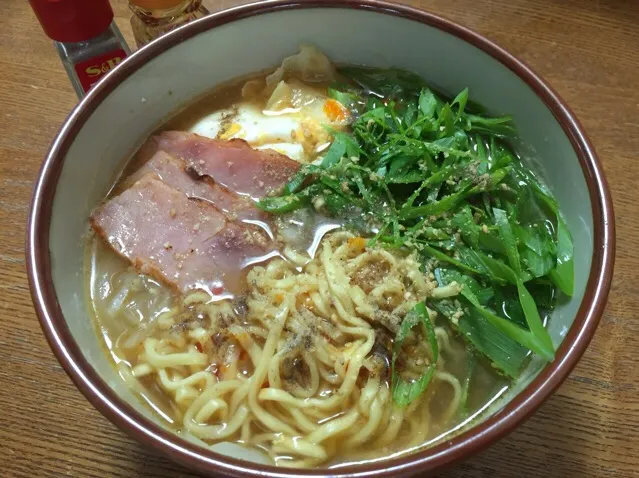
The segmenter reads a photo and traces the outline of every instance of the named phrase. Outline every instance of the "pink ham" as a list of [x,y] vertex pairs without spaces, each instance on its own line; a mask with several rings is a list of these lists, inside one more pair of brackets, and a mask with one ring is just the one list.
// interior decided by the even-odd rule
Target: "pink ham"
[[157,151],[140,169],[125,181],[122,187],[128,187],[140,178],[149,173],[154,173],[158,178],[171,187],[180,191],[190,197],[203,199],[210,202],[225,213],[231,219],[265,221],[265,214],[258,209],[252,200],[229,191],[214,182],[207,177],[199,178],[197,173],[189,173],[186,164],[183,160],[174,157],[163,151]]
[[130,187],[95,210],[90,219],[93,229],[109,243],[113,249],[132,263],[138,272],[152,276],[184,292],[191,289],[200,288],[219,294],[220,287],[236,292],[240,279],[238,272],[247,264],[257,262],[274,254],[273,246],[262,233],[256,229],[229,222],[224,214],[208,202],[189,198],[183,193],[160,181],[155,174],[147,174]]
[[200,176],[208,176],[217,183],[236,193],[258,199],[281,189],[299,169],[299,163],[273,150],[256,150],[250,147],[248,143],[240,139],[234,139],[229,141],[209,139],[192,133],[173,131],[168,131],[151,138],[142,149],[147,154],[159,150],[164,151],[183,160]]

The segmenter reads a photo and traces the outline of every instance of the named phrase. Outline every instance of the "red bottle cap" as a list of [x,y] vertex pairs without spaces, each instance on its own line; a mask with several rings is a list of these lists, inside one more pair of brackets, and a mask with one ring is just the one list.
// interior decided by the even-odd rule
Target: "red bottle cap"
[[97,36],[105,31],[113,20],[114,15],[109,0],[29,0],[32,7],[46,34],[55,41],[64,42],[72,42],[85,41]]

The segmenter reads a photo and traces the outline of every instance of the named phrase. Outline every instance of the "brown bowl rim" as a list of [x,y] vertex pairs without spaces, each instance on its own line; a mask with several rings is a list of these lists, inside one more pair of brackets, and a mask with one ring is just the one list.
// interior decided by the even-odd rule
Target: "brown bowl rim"
[[[26,244],[27,269],[31,294],[42,329],[56,357],[78,388],[95,407],[117,426],[142,443],[150,444],[176,461],[206,474],[239,477],[259,476],[273,478],[290,478],[297,476],[395,477],[400,475],[432,472],[483,449],[510,432],[536,410],[565,379],[583,354],[595,331],[605,306],[613,275],[615,248],[614,215],[610,193],[599,160],[585,132],[569,108],[551,87],[527,66],[490,40],[453,22],[415,8],[373,0],[313,0],[309,1],[271,0],[237,7],[216,13],[180,28],[134,53],[102,80],[70,114],[50,147],[35,184],[28,220]],[[573,324],[556,353],[556,360],[544,368],[540,374],[506,406],[480,424],[431,448],[397,458],[360,465],[310,470],[291,470],[256,464],[222,455],[200,447],[157,425],[136,411],[116,395],[89,364],[68,329],[53,286],[48,245],[53,199],[65,156],[76,134],[95,109],[121,82],[147,62],[173,46],[200,33],[224,24],[249,17],[286,9],[337,8],[362,9],[413,20],[453,35],[489,54],[526,82],[558,120],[578,156],[587,184],[592,208],[594,232],[593,260],[584,297]]]

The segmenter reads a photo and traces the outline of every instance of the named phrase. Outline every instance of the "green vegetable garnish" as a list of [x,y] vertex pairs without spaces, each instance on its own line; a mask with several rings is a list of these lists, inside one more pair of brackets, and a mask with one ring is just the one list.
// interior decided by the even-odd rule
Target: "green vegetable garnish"
[[462,385],[462,393],[459,408],[461,417],[466,418],[468,415],[468,394],[473,373],[476,365],[477,360],[474,354],[469,354],[467,362],[467,368]]
[[[434,374],[436,365],[439,355],[439,349],[433,325],[429,317],[427,309],[423,303],[419,303],[406,315],[394,340],[391,365],[392,373],[391,386],[393,398],[396,404],[401,407],[407,406],[424,392],[431,380]],[[431,350],[431,356],[430,363],[420,377],[413,381],[407,381],[401,377],[396,365],[396,361],[398,358],[403,344],[410,331],[419,324],[423,325]]]
[[[490,117],[469,99],[470,93],[466,88],[453,98],[443,96],[417,75],[397,69],[384,70],[350,67],[339,70],[346,82],[332,85],[328,94],[352,112],[350,132],[332,132],[334,141],[318,164],[303,166],[278,197],[267,197],[258,206],[271,213],[280,214],[311,206],[328,215],[339,216],[347,209],[352,217],[365,217],[371,245],[378,242],[387,247],[419,252],[426,268],[437,268],[436,281],[442,286],[454,281],[463,286],[455,299],[429,300],[427,305],[447,319],[476,354],[487,359],[506,376],[516,377],[531,352],[548,361],[554,359],[554,346],[541,318],[551,310],[558,294],[572,295],[574,287],[573,243],[557,201],[534,173],[527,169],[506,140],[517,134],[510,116]],[[393,395],[397,404],[405,405],[425,390],[435,370],[427,370],[416,382],[404,383],[393,368]],[[434,334],[423,303],[408,313],[394,342],[397,352],[411,329],[423,322],[430,342]],[[431,355],[438,355],[435,341]]]

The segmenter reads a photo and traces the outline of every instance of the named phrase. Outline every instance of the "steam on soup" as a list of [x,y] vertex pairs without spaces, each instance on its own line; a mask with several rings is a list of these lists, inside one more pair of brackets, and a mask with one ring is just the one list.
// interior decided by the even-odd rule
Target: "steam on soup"
[[178,114],[141,148],[108,198],[92,214],[87,264],[90,304],[111,356],[123,379],[171,426],[208,444],[231,441],[264,451],[278,466],[313,467],[388,457],[440,440],[477,415],[515,380],[532,353],[551,361],[555,350],[543,325],[558,293],[572,294],[572,243],[554,198],[511,148],[509,141],[515,134],[510,117],[488,117],[468,101],[468,89],[450,100],[430,89],[419,76],[395,69],[336,68],[322,53],[306,46],[274,72],[227,85]]

